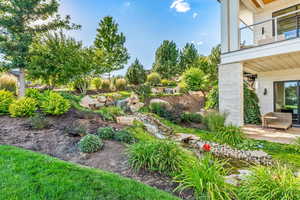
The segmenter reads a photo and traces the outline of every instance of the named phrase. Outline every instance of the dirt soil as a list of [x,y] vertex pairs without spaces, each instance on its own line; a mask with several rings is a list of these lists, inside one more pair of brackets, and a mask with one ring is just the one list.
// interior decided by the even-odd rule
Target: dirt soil
[[65,131],[72,123],[77,122],[86,126],[90,133],[95,133],[99,127],[110,126],[114,127],[117,129],[122,129],[123,127],[117,124],[102,121],[99,116],[92,114],[84,114],[74,110],[72,110],[66,114],[59,117],[49,117],[50,127],[42,130],[33,130],[28,124],[28,119],[12,118],[5,116],[0,116],[0,145],[12,145],[34,151],[47,154],[58,158],[64,160],[95,168],[99,168],[108,171],[119,174],[126,177],[134,179],[157,188],[174,194],[184,199],[192,199],[192,191],[187,191],[180,194],[172,192],[176,188],[176,184],[172,183],[170,178],[157,173],[150,173],[146,171],[134,172],[129,166],[127,162],[126,145],[115,141],[104,141],[105,144],[103,150],[92,154],[83,154],[79,152],[77,145],[81,137],[79,136],[69,134]]

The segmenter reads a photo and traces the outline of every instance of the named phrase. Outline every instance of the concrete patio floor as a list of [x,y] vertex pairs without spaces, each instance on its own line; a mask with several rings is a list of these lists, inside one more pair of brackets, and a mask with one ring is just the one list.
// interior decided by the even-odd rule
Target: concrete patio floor
[[294,143],[295,140],[299,137],[300,137],[300,128],[294,128],[296,127],[291,128],[286,131],[284,130],[280,130],[268,128],[262,128],[262,126],[254,125],[245,125],[242,129],[249,138],[260,140],[266,140],[271,142],[275,142],[279,143],[288,144]]

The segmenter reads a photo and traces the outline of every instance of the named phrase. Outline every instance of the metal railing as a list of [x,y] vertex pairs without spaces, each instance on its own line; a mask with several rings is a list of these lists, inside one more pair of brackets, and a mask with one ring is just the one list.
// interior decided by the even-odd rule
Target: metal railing
[[248,48],[258,46],[288,39],[300,37],[300,10],[290,12],[270,19],[263,21],[250,25],[246,25],[240,28],[240,36],[241,48]]

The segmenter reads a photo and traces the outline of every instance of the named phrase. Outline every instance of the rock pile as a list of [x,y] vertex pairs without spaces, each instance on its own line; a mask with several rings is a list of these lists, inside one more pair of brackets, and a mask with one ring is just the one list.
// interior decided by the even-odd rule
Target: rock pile
[[114,104],[114,99],[112,97],[100,96],[96,98],[93,98],[88,95],[84,97],[83,97],[80,102],[80,105],[83,107],[95,110],[100,108],[104,106],[110,106]]

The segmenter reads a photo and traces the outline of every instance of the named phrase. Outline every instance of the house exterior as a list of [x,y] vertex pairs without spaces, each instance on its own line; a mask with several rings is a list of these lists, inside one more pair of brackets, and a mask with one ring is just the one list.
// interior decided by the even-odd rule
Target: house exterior
[[300,124],[300,0],[218,0],[221,4],[221,44],[222,48],[221,63],[219,66],[219,111],[228,113],[227,123],[231,123],[240,126],[244,125],[243,100],[243,82],[245,75],[255,77],[255,88],[257,93],[262,114],[270,112],[287,112],[292,113],[294,125]]

